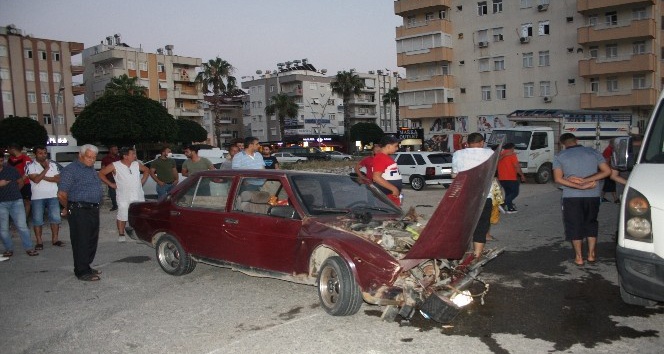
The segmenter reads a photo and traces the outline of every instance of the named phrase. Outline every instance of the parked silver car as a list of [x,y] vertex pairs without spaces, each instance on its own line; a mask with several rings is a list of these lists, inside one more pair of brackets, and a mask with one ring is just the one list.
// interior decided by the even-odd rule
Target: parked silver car
[[327,154],[329,154],[331,158],[331,160],[338,160],[336,161],[343,160],[351,160],[352,158],[352,156],[348,154],[343,153],[338,151],[327,151]]
[[279,163],[300,163],[305,162],[309,159],[306,157],[296,156],[291,153],[287,152],[280,152],[272,154],[272,156],[276,157]]

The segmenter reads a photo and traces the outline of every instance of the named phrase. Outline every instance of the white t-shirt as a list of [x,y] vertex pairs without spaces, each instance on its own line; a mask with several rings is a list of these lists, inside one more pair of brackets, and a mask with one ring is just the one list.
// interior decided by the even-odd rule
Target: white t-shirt
[[[58,187],[57,183],[47,181],[42,179],[38,184],[31,180],[30,179],[32,197],[30,198],[34,200],[53,198],[57,198]],[[26,175],[40,174],[44,169],[40,163],[36,161],[32,161],[26,165]],[[54,177],[59,175],[58,166],[53,162],[49,160],[49,169],[44,177]]]
[[[492,149],[484,148],[466,148],[464,149],[455,151],[453,155],[452,164],[452,172],[456,174],[466,171],[478,166],[489,159],[493,155],[494,151]],[[490,190],[487,198],[491,198],[492,194]]]

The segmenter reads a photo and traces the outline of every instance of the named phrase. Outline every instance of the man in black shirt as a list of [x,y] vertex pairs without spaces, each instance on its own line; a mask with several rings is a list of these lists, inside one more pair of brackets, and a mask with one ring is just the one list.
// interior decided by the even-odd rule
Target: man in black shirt
[[266,169],[279,169],[279,164],[277,158],[273,156],[271,156],[271,150],[269,146],[263,146],[262,149],[262,153],[265,166]]

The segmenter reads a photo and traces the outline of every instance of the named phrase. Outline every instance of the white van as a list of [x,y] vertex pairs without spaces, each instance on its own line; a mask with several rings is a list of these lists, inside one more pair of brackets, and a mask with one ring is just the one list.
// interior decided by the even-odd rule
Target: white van
[[664,96],[662,94],[650,120],[640,150],[633,146],[633,138],[616,138],[614,144],[613,167],[622,170],[631,170],[622,198],[616,258],[620,285],[620,291],[623,301],[629,304],[648,306],[664,301],[664,189],[660,180],[664,175]]
[[[49,156],[49,160],[53,161],[57,163],[63,167],[74,161],[78,159],[80,146],[48,146],[47,149]],[[96,170],[101,170],[101,161],[108,153],[108,149],[104,147],[99,147],[98,145],[99,152],[97,155],[96,161],[94,166]]]

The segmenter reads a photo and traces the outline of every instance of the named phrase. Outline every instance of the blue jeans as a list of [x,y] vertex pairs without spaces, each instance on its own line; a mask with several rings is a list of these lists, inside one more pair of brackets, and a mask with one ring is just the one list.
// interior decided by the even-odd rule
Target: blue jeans
[[160,199],[167,194],[168,194],[173,187],[174,186],[171,182],[170,184],[165,184],[162,186],[161,186],[158,184],[157,183],[156,189],[157,195],[157,199]]
[[60,205],[58,199],[54,197],[54,198],[39,199],[31,201],[31,205],[33,226],[44,226],[44,213],[45,209],[48,209],[48,219],[51,224],[61,224]]
[[520,182],[517,180],[500,180],[500,185],[504,188],[505,192],[504,204],[509,208],[513,208],[513,203],[514,199],[518,196],[520,187]]
[[9,218],[11,217],[18,231],[22,241],[23,248],[27,251],[33,249],[33,244],[29,230],[26,221],[25,208],[22,199],[18,199],[13,201],[0,202],[0,235],[6,251],[13,251],[13,245],[10,233],[9,232]]

